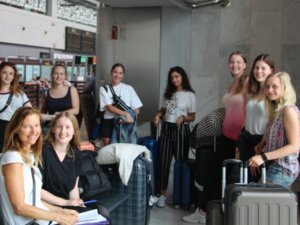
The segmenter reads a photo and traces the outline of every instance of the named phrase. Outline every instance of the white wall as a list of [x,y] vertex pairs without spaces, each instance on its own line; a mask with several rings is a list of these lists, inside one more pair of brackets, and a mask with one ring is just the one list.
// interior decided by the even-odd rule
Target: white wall
[[[62,50],[65,49],[65,27],[68,26],[92,32],[96,32],[96,28],[75,23],[55,18],[48,16],[30,12],[25,10],[15,8],[3,5],[0,5],[0,42],[7,43],[41,47],[47,48],[60,49]],[[22,29],[24,26],[25,30]],[[1,50],[0,53],[1,56]]]

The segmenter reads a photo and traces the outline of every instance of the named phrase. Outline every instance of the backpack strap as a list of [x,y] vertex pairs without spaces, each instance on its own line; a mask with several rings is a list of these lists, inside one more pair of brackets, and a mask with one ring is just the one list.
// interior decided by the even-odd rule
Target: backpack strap
[[10,93],[10,94],[7,101],[5,105],[0,111],[0,113],[4,112],[10,104],[12,100],[13,94],[14,93]]

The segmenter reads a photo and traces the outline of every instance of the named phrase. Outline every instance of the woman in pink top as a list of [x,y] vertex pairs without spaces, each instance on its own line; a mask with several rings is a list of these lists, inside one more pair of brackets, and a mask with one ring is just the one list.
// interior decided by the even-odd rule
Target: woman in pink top
[[242,128],[244,125],[246,113],[245,109],[246,101],[246,90],[247,76],[246,71],[247,61],[245,57],[242,53],[237,51],[232,53],[229,58],[229,69],[232,76],[233,80],[230,85],[228,92],[224,95],[223,100],[225,111],[225,116],[222,129],[222,150],[221,148],[222,156],[222,160],[235,157],[236,142],[238,138]]

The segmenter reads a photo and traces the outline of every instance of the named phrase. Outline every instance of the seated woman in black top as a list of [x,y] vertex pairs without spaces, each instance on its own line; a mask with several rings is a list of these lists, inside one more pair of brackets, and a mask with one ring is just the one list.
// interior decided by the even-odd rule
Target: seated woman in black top
[[42,165],[39,167],[43,176],[43,183],[41,196],[44,201],[61,206],[75,206],[84,207],[83,201],[80,199],[78,186],[80,163],[80,153],[78,149],[80,142],[80,135],[77,121],[75,116],[69,112],[62,112],[53,119],[48,133],[45,139],[42,152]]
[[42,117],[43,121],[49,121],[54,118],[56,113],[66,111],[70,112],[75,115],[79,115],[79,96],[76,88],[70,86],[66,84],[67,78],[67,73],[66,67],[62,64],[57,64],[52,67],[51,73],[51,86],[45,93],[42,99],[42,109],[41,107]]

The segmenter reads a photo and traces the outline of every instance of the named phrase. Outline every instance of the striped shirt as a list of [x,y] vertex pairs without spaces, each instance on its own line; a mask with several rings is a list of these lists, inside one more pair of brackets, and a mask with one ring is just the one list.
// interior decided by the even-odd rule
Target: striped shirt
[[[264,147],[264,152],[270,152],[278,149],[288,144],[286,133],[284,126],[284,117],[283,113],[285,106],[279,113],[278,117],[273,120],[267,125],[266,130],[266,135],[267,139],[265,149]],[[281,158],[274,160],[275,162],[281,166],[283,170],[282,172],[290,176],[296,177],[298,176],[299,168],[298,158],[299,152],[297,152]],[[291,107],[295,109],[295,110],[298,114],[298,120],[300,125],[300,114],[299,110],[296,106],[291,105],[285,107]],[[300,145],[299,148],[300,150]]]

